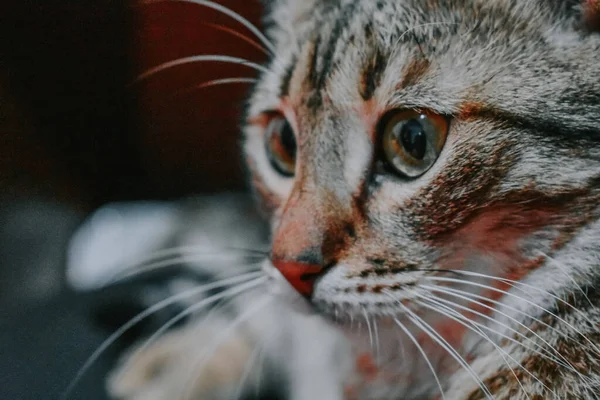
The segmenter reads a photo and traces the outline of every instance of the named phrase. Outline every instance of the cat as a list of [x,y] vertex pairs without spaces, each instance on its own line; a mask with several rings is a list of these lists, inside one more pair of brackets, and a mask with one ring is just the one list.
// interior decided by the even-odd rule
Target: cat
[[[290,399],[600,399],[600,30],[600,2],[591,0],[273,0],[266,2],[266,37],[258,36],[273,54],[250,95],[244,127],[244,151],[253,187],[272,229],[268,258],[255,274],[218,292],[225,298],[235,295],[229,312],[215,311],[132,353],[109,379],[110,392],[119,399],[233,399],[260,386],[262,370],[257,359],[265,358]],[[203,6],[218,8],[212,1],[191,1]]]

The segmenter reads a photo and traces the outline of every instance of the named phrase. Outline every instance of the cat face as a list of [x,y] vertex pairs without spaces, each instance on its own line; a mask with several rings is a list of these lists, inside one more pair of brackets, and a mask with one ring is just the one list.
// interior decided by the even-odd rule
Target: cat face
[[272,2],[267,29],[277,51],[250,98],[245,131],[245,152],[254,185],[271,218],[273,232],[271,261],[294,287],[324,313],[339,318],[364,315],[392,316],[437,296],[436,288],[454,287],[498,301],[509,286],[507,279],[520,280],[548,267],[550,256],[566,247],[579,230],[598,218],[600,173],[600,35],[578,31],[576,27],[580,15],[574,2],[498,0],[426,1],[284,0]]

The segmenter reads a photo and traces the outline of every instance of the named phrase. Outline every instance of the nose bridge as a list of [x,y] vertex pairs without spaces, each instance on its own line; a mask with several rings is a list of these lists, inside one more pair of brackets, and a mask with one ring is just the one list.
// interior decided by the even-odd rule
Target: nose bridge
[[335,262],[335,251],[341,247],[337,244],[344,242],[343,230],[337,229],[340,220],[344,220],[344,212],[340,202],[335,199],[333,194],[322,188],[310,188],[305,185],[298,184],[293,190],[283,211],[279,225],[274,234],[271,259],[273,264],[299,293],[307,297],[311,295],[315,280],[325,269],[329,265]]
[[344,161],[347,156],[343,142],[345,131],[339,119],[328,115],[323,111],[315,118],[299,118],[299,129],[310,129],[310,135],[305,135],[299,144],[299,159],[295,185],[287,201],[280,218],[279,225],[274,233],[271,258],[273,264],[298,292],[306,296],[310,296],[316,278],[328,267],[335,264],[337,257],[354,238],[354,223],[353,219],[354,203],[352,194],[354,190],[345,175]]
[[280,259],[310,264],[323,264],[323,259],[321,245],[327,226],[328,215],[326,209],[319,198],[316,190],[303,187],[295,187],[282,213],[279,225],[276,230],[273,238],[272,255],[273,259]]

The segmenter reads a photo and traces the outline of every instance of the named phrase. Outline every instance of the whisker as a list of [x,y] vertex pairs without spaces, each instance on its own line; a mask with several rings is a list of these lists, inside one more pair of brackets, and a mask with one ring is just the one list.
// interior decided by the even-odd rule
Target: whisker
[[226,26],[207,22],[201,22],[200,24],[213,28],[213,29],[225,32],[237,37],[249,44],[263,53],[267,55],[271,55],[271,53],[263,46],[247,36],[233,29]]
[[143,262],[149,262],[156,259],[189,252],[195,254],[199,252],[203,254],[216,255],[224,254],[226,252],[235,252],[245,253],[257,256],[264,256],[268,255],[268,250],[260,250],[240,247],[232,246],[220,246],[217,248],[210,246],[195,246],[186,245],[182,246],[177,246],[165,248],[152,252],[145,258],[136,264],[136,265]]
[[406,327],[396,318],[394,318],[394,321],[403,331],[413,343],[423,357],[428,367],[432,373],[441,394],[442,400],[445,400],[445,394],[442,386],[437,374],[425,352],[421,345],[420,345],[416,339]]
[[[542,325],[556,333],[562,337],[567,337],[567,335],[559,330],[555,328],[543,321],[535,317],[530,315],[523,311],[511,306],[502,303],[502,302],[495,300],[479,295],[465,291],[454,288],[446,287],[445,286],[445,290],[461,295],[467,296],[492,303],[507,309],[513,311],[530,319]],[[423,285],[430,289],[435,289],[436,291],[441,287],[437,286],[433,286]],[[504,314],[492,307],[493,310],[503,315]],[[482,303],[480,304],[485,307],[491,307]],[[473,299],[469,299],[469,301],[475,302]],[[478,304],[480,302],[476,302]],[[582,346],[584,345],[580,343]]]
[[400,354],[400,358],[402,359],[406,359],[406,350],[404,345],[404,341],[402,340],[400,340],[398,344],[399,344],[400,350],[399,348]]
[[[471,302],[496,312],[504,316],[514,322],[528,331],[554,351],[559,358],[564,362],[564,364],[554,357],[550,351],[546,349],[547,355],[526,346],[522,343],[510,337],[495,331],[494,332],[504,338],[520,345],[527,349],[564,367],[584,377],[570,364],[568,360],[555,349],[552,346],[549,342],[544,339],[534,331],[516,319],[481,302],[469,298],[454,292],[456,290],[446,290],[426,285],[423,285],[423,288],[455,297]],[[539,347],[541,347],[530,338],[515,329],[471,308],[463,306],[451,301],[433,296],[439,301],[456,307],[479,316],[509,330],[509,331]]]
[[212,1],[206,0],[143,0],[139,3],[142,5],[149,5],[155,3],[168,2],[166,1],[177,2],[181,2],[193,4],[196,4],[210,8],[220,12],[225,15],[226,15],[240,23],[256,36],[272,54],[276,53],[275,45],[264,36],[256,26],[236,12],[222,5]]
[[[494,347],[498,347],[499,350],[507,356],[514,362],[524,371],[540,384],[547,390],[554,395],[555,398],[560,398],[557,393],[545,384],[541,380],[507,352],[491,341],[491,339],[486,334],[486,336],[490,342]],[[472,320],[447,306],[441,305],[440,306],[452,313],[456,315],[463,320],[472,325],[477,325],[473,327],[481,332],[481,328],[486,329],[494,333],[500,334],[483,324],[478,323]],[[586,378],[583,380],[589,380],[589,378],[583,375],[571,367],[573,372],[577,373],[582,378]],[[521,387],[523,388],[518,377],[515,376]],[[560,365],[565,366],[557,361],[553,360],[556,363]],[[543,356],[543,355],[536,351],[536,354]],[[431,301],[435,301],[434,299],[428,299]],[[442,299],[436,298],[438,300]],[[533,350],[527,349],[531,351]]]
[[[500,333],[488,326],[474,321],[452,309],[448,306],[440,303],[450,304],[451,306],[463,309],[465,307],[461,307],[456,303],[444,301],[441,298],[434,296],[428,298],[424,296],[419,295],[420,297],[432,302],[441,307],[450,311],[455,314],[460,315],[460,317],[468,322],[479,330],[484,329],[500,336],[540,356],[566,368],[570,369],[586,381],[588,378],[578,372],[567,362],[567,365],[563,364],[553,357],[549,357],[534,349],[528,347],[519,342],[514,339]],[[511,356],[507,354],[510,358],[520,366],[537,381],[544,386],[548,390],[556,395],[551,389],[547,387],[517,361]],[[497,346],[494,342],[490,342],[492,345]],[[489,336],[485,335],[490,341]]]
[[[449,291],[448,295],[453,295],[450,293],[456,293],[454,297],[461,297],[461,294],[467,296],[495,304],[504,308],[515,312],[540,324],[553,332],[559,336],[573,341],[579,345],[585,347],[584,343],[569,336],[569,334],[557,329],[540,319],[530,315],[527,313],[517,308],[507,305],[495,300],[482,296],[458,289],[446,287],[445,290]],[[579,372],[575,370],[571,363],[551,345],[536,333],[531,332],[555,352],[555,354],[565,362],[567,368],[578,374],[582,378],[587,378]],[[489,308],[502,315],[514,320],[513,318],[498,310],[483,303],[477,302],[469,298],[468,301],[474,302],[484,307]],[[438,286],[429,288],[437,290]],[[531,331],[526,325],[525,328],[529,331]],[[521,323],[516,320],[515,321],[521,325]]]
[[[183,256],[181,257],[176,257],[144,266],[136,269],[135,271],[129,271],[128,273],[124,273],[121,277],[108,283],[108,285],[113,284],[117,284],[135,276],[143,275],[143,274],[184,264],[192,264],[204,261],[207,259],[203,256]],[[249,262],[243,266],[246,272],[254,272],[260,270],[260,265],[262,264],[262,260],[258,260],[254,262]],[[196,270],[193,266],[188,266],[185,271],[193,275],[198,275],[199,278],[206,279],[202,272]],[[211,262],[215,262],[214,258]]]
[[589,305],[593,308],[595,307],[591,300],[580,285],[577,282],[567,271],[565,271],[563,267],[557,260],[541,251],[538,251],[539,255],[540,254],[547,259],[560,270],[567,279],[571,280],[571,281],[581,293],[587,301]]
[[531,285],[518,281],[474,272],[470,271],[462,271],[462,275],[472,276],[490,279],[500,281],[509,284],[514,288],[520,291],[525,294],[528,294],[520,286],[533,290],[539,293],[545,294],[569,308],[577,312],[585,318],[590,324],[594,324],[587,316],[584,312],[575,307],[571,304],[558,296],[552,293],[535,286]]
[[213,55],[199,55],[184,57],[164,63],[149,69],[139,75],[134,81],[134,83],[139,83],[158,73],[178,66],[203,62],[218,62],[234,64],[250,67],[257,71],[268,74],[272,72],[268,69],[261,65],[242,58],[223,55]]
[[172,318],[168,321],[150,337],[146,341],[135,353],[141,354],[142,353],[174,325],[186,317],[219,300],[227,298],[231,298],[242,293],[260,285],[266,282],[268,278],[266,277],[262,277],[232,288],[207,298],[187,308]]
[[380,361],[380,340],[379,336],[377,320],[375,318],[373,321],[373,332],[375,340],[375,359],[378,365],[379,365]]
[[258,358],[264,349],[264,347],[260,345],[256,345],[249,357],[248,361],[247,361],[235,395],[234,399],[238,400],[242,399],[243,391],[244,391],[244,387],[250,376],[250,374],[254,368],[258,359]]
[[560,321],[569,327],[575,332],[579,335],[583,337],[585,341],[587,341],[598,354],[600,354],[600,350],[595,343],[594,343],[585,335],[582,332],[567,321],[562,318],[549,310],[539,305],[534,302],[512,293],[495,288],[491,286],[465,280],[461,280],[449,278],[435,277],[425,277],[425,279],[435,280],[447,282],[451,282],[470,285],[494,291],[523,301],[547,313],[553,317]]
[[470,374],[478,384],[481,389],[485,394],[488,399],[494,399],[494,397],[481,379],[464,359],[437,331],[421,318],[407,307],[401,301],[397,300],[397,302],[402,308],[407,315],[408,318],[419,328],[436,342]]
[[[531,399],[514,370],[506,358],[507,356],[524,370],[530,374],[541,383],[538,378],[533,375],[516,360],[492,341],[491,338],[480,329],[470,324],[474,321],[472,321],[451,309],[446,307],[440,309],[424,302],[416,300],[418,304],[451,319],[477,334],[491,344],[496,349],[506,365],[510,370],[517,381],[527,399],[531,400]],[[429,301],[433,301],[425,296],[419,296],[422,298]],[[542,383],[545,388],[547,386]]]
[[[125,266],[119,271],[107,279],[104,285],[108,285],[120,282],[133,276],[171,266],[178,263],[195,262],[201,261],[205,258],[224,257],[237,257],[237,254],[231,254],[231,250],[239,250],[232,248],[225,248],[216,250],[212,248],[206,250],[196,246],[180,246],[154,252],[149,256],[139,261],[132,262]],[[246,258],[260,260],[268,257],[266,252],[250,250],[242,250],[250,253],[252,255],[241,255]],[[168,258],[165,260],[161,259]]]
[[246,274],[236,277],[222,280],[208,284],[179,293],[153,305],[144,311],[135,316],[106,339],[94,352],[86,361],[73,379],[69,384],[61,396],[61,400],[67,400],[70,396],[72,392],[85,374],[107,349],[120,338],[123,334],[146,318],[159,311],[181,300],[200,294],[204,292],[222,287],[247,281],[253,278],[261,276],[263,272],[256,272]]
[[240,84],[245,83],[252,84],[258,82],[258,79],[252,78],[239,77],[237,78],[229,78],[217,79],[209,81],[199,84],[187,89],[176,92],[171,98],[172,99],[188,94],[194,91],[199,90],[213,86],[229,84]]
[[257,381],[254,388],[254,398],[259,398],[259,395],[262,383],[262,380],[265,368],[265,358],[266,358],[264,346],[263,348],[259,355],[259,359],[257,363],[259,371],[257,375]]
[[[183,264],[187,264],[200,262],[206,260],[206,256],[182,256],[180,257],[175,257],[162,261],[157,262],[144,266],[140,267],[133,271],[122,271],[118,274],[119,276],[105,283],[104,286],[107,286],[120,283],[132,277],[159,270]],[[261,264],[263,260],[246,264],[249,272],[260,270],[256,266]],[[192,267],[187,270],[192,274],[196,272]]]
[[373,333],[367,311],[363,307],[363,312],[364,318],[366,322],[369,336],[371,351],[373,351],[374,347]]
[[[248,379],[252,369],[254,369],[258,363],[257,360],[261,357],[261,369],[264,368],[264,353],[267,345],[275,335],[277,333],[272,330],[262,339],[258,342],[248,360],[238,388],[236,396],[233,398],[240,400],[242,399],[243,387]],[[258,398],[259,388],[262,372],[260,371],[256,373],[255,392],[255,397]]]
[[[228,339],[238,326],[245,322],[253,316],[273,300],[273,297],[269,295],[265,295],[256,304],[248,309],[234,320],[219,336],[217,339],[212,341],[208,350],[202,353],[200,363],[196,363],[192,366],[190,376],[196,371],[204,367],[205,364],[209,361],[211,356],[217,351],[220,345]],[[184,388],[184,394],[183,399],[191,399],[191,388]],[[187,379],[188,383],[193,379]]]

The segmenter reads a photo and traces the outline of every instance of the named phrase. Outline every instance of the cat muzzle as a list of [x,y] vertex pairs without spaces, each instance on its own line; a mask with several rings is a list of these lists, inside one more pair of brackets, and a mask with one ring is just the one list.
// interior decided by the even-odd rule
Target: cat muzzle
[[272,264],[276,267],[289,283],[304,297],[310,298],[313,292],[314,286],[317,279],[324,271],[323,267],[319,265],[296,262],[292,261],[276,260],[272,260]]

